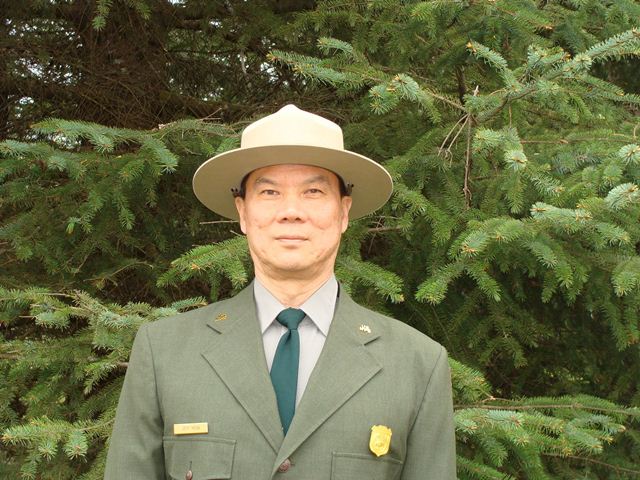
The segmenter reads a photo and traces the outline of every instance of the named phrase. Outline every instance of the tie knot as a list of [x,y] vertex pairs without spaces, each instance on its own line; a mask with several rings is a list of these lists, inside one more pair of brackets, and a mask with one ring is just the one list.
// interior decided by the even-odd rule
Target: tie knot
[[303,310],[294,308],[287,308],[279,313],[276,319],[277,321],[291,330],[297,329],[299,324],[305,316],[305,312]]

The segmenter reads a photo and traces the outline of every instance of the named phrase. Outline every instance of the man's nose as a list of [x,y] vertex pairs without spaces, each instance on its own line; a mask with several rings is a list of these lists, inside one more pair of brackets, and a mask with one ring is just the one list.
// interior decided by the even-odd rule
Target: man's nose
[[289,222],[304,221],[306,214],[300,200],[294,195],[285,195],[282,199],[278,213],[278,221]]

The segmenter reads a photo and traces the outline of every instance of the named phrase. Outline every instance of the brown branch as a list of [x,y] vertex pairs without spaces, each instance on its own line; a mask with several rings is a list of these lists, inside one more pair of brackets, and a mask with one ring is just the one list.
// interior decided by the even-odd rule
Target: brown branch
[[467,112],[466,111],[466,109],[461,105],[457,103],[452,101],[445,97],[434,93],[430,90],[425,88],[426,93],[431,96],[459,110]]
[[398,226],[381,227],[383,226],[379,227],[374,227],[370,228],[367,230],[369,233],[373,233],[391,231],[397,231],[402,229],[402,228]]
[[623,139],[601,138],[592,138],[588,139],[574,139],[570,140],[566,139],[550,140],[521,140],[521,144],[567,144],[583,142],[600,141],[607,142],[611,142],[628,143],[628,140]]
[[82,428],[81,430],[85,432],[89,431],[103,428],[108,426],[114,423],[115,422],[115,418],[113,418],[105,422]]
[[472,165],[471,147],[472,127],[473,117],[469,115],[466,122],[467,124],[467,134],[466,157],[465,165],[464,182],[463,190],[465,197],[465,205],[467,209],[471,208],[471,201],[472,193],[469,185],[469,181],[471,173]]
[[[18,353],[14,353],[10,352],[11,353],[0,353],[0,360],[18,360],[22,358],[22,355]],[[118,368],[127,369],[129,363],[127,362],[116,362],[115,364]],[[91,361],[95,361],[98,359],[92,358],[87,359],[91,362]]]
[[[461,404],[453,406],[456,409],[471,409],[494,410],[527,410],[550,409],[576,409],[601,412],[614,413],[626,415],[630,415],[630,412],[620,409],[610,409],[598,407],[591,407],[578,404],[572,404],[568,405],[556,404],[532,405],[504,405],[488,405],[484,403],[478,404]],[[492,398],[491,400],[500,400]]]
[[618,472],[630,473],[640,475],[640,470],[634,470],[621,467],[601,461],[590,458],[571,455],[567,455],[557,454],[549,452],[542,452],[543,455],[560,458],[568,458],[581,461],[588,462],[606,467],[614,470]]
[[175,22],[171,25],[179,24],[183,21],[191,21],[214,20],[228,16],[230,12],[225,2],[212,2],[208,5],[206,10],[198,4],[174,4],[168,0],[163,0],[156,4],[161,16],[171,22]]
[[163,106],[175,111],[187,111],[196,117],[206,117],[210,115],[214,112],[226,121],[230,119],[241,118],[244,113],[245,108],[241,106],[235,105],[230,102],[220,101],[208,101],[166,90],[158,92],[158,100]]
[[5,13],[6,17],[12,20],[12,22],[21,21],[25,21],[32,22],[36,19],[41,18],[49,20],[56,19],[71,20],[76,19],[80,12],[78,6],[81,2],[74,2],[66,4],[47,2],[34,2],[28,6],[28,8],[21,7],[10,9]]
[[0,95],[7,96],[14,95],[20,97],[27,96],[36,99],[50,100],[55,98],[59,100],[61,96],[71,99],[70,88],[52,82],[48,82],[43,79],[29,78],[10,76],[0,77]]
[[467,92],[466,86],[466,82],[463,68],[457,67],[455,72],[458,86],[458,93],[460,102],[464,104],[464,96]]
[[16,354],[8,353],[6,354],[0,354],[0,360],[17,360],[21,358],[19,354]]
[[[427,94],[433,97],[438,100],[466,113],[466,110],[464,106],[444,96],[437,94],[433,92],[429,89],[425,87],[422,87]],[[415,72],[409,72],[410,76],[414,78],[419,79],[426,83],[430,80],[429,79],[420,75]]]
[[465,123],[463,123],[460,128],[446,148],[445,147],[449,139],[449,138],[456,129],[461,122],[467,122],[468,114],[461,116],[456,123],[449,131],[441,144],[438,152],[438,156],[442,155],[443,151],[445,152],[445,157],[450,156],[451,154],[451,149],[461,132],[464,127]]
[[236,220],[218,220],[216,221],[209,221],[199,222],[200,225],[219,224],[232,223],[238,223],[238,221]]
[[275,12],[279,14],[293,13],[305,10],[313,10],[317,3],[313,0],[280,0],[277,2],[275,2]]
[[153,265],[146,262],[140,261],[134,261],[127,264],[105,275],[92,277],[87,280],[94,282],[109,280],[114,283],[116,282],[112,279],[116,276],[121,272],[127,269],[136,265],[144,265],[150,267],[152,270],[154,267]]

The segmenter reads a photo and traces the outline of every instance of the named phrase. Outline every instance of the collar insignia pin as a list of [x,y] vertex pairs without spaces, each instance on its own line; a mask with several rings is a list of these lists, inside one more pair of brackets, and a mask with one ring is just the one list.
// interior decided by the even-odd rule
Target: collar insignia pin
[[227,314],[225,313],[221,313],[217,315],[215,320],[218,321],[223,321],[227,319]]
[[359,330],[364,333],[370,334],[371,332],[370,326],[363,324],[361,326],[360,324]]

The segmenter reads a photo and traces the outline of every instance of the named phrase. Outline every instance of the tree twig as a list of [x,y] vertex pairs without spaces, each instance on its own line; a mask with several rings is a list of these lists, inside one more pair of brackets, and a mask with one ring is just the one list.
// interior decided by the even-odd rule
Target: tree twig
[[598,460],[590,458],[571,455],[567,455],[557,454],[549,452],[541,452],[543,455],[548,456],[560,458],[568,458],[578,460],[595,464],[603,466],[614,470],[618,472],[630,473],[640,475],[640,470],[634,470],[621,467]]
[[[459,118],[455,125],[451,128],[445,137],[441,144],[438,153],[439,157],[443,151],[446,152],[446,156],[451,154],[451,148],[455,142],[464,127],[464,123],[468,117],[468,113]],[[462,125],[454,137],[451,141],[445,149],[445,147],[449,139],[452,134],[457,128],[460,123],[462,123]]]
[[238,221],[236,220],[218,220],[216,221],[211,221],[199,222],[200,225],[219,224],[232,223],[238,223]]
[[20,359],[20,355],[16,353],[7,353],[5,354],[0,354],[0,360],[16,360]]
[[[526,410],[549,409],[577,409],[602,412],[630,415],[630,412],[620,409],[610,409],[599,407],[591,407],[582,405],[578,403],[565,405],[559,404],[529,405],[488,405],[483,403],[481,404],[471,404],[465,405],[461,404],[453,406],[456,409],[468,409],[497,410]],[[500,400],[498,399],[489,399],[492,400]]]
[[382,226],[378,227],[372,227],[367,230],[369,233],[373,233],[390,231],[394,231],[401,230],[402,228],[398,226]]
[[472,117],[470,114],[467,119],[467,136],[466,157],[465,164],[464,183],[463,190],[465,197],[465,205],[467,209],[471,208],[471,201],[472,193],[469,184],[469,180],[471,172],[472,166],[471,146],[472,124]]
[[614,139],[610,138],[600,138],[578,139],[570,140],[566,139],[550,140],[521,140],[521,144],[569,144],[573,143],[597,141],[612,142],[628,143],[628,140],[622,139]]

